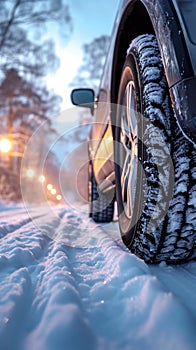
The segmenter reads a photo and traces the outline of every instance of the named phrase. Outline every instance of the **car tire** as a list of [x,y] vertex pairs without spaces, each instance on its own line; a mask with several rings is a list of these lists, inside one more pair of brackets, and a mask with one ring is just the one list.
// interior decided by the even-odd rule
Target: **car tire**
[[105,193],[99,192],[96,180],[94,174],[92,163],[90,161],[89,166],[89,183],[88,187],[89,193],[89,217],[91,217],[95,222],[100,223],[105,223],[110,222],[113,220],[114,208],[114,197],[113,192]]
[[167,83],[157,41],[154,35],[146,34],[135,38],[130,45],[122,73],[119,89],[114,148],[114,152],[116,179],[116,194],[118,207],[119,223],[122,239],[132,252],[148,262],[155,262],[166,261],[172,263],[178,263],[193,258],[195,254],[196,226],[196,205],[195,164],[196,154],[194,145],[185,138],[178,126],[172,111]]

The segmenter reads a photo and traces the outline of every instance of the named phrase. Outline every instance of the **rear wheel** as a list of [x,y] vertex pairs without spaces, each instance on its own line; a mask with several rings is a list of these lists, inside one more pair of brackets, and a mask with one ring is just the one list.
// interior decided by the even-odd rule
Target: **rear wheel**
[[192,143],[188,142],[179,129],[171,110],[168,88],[161,59],[157,42],[154,35],[142,35],[133,40],[129,48],[121,78],[118,101],[115,142],[116,192],[118,207],[120,229],[124,243],[135,253],[147,261],[154,262],[165,260],[173,263],[183,261],[194,256],[196,233],[195,229],[196,225],[196,188],[194,184],[195,176],[195,149]]
[[99,191],[96,180],[94,174],[93,167],[91,163],[89,163],[89,187],[88,185],[89,191],[89,216],[96,222],[111,222],[113,218],[114,208],[114,199],[113,192],[103,193]]

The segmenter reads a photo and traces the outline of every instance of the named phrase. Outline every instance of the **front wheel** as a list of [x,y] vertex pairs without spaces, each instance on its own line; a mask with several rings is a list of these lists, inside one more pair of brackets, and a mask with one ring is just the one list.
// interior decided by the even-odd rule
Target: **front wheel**
[[154,35],[141,35],[132,41],[128,51],[121,78],[119,90],[115,140],[115,152],[116,192],[118,208],[120,229],[123,241],[132,251],[148,262],[158,262],[163,260],[174,263],[184,261],[194,256],[195,248],[196,189],[194,185],[195,172],[194,174],[196,152],[193,144],[187,141],[180,131],[172,112],[167,84],[157,42]]

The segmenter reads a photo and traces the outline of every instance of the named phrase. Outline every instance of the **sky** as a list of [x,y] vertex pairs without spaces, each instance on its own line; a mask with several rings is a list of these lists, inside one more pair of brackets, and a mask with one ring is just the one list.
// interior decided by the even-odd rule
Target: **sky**
[[104,34],[110,35],[112,30],[113,24],[119,3],[119,0],[107,0],[109,1],[101,0],[97,1],[87,0],[66,0],[69,6],[73,22],[73,31],[70,36],[68,41],[63,45],[61,40],[55,32],[52,31],[48,34],[54,38],[56,45],[56,53],[60,60],[60,67],[54,74],[50,74],[47,78],[47,83],[50,88],[53,88],[54,92],[58,94],[63,98],[63,102],[61,106],[62,111],[72,107],[70,99],[70,94],[71,88],[69,84],[77,74],[77,70],[81,64],[83,55],[82,45],[88,43],[92,42],[94,38],[98,37]]

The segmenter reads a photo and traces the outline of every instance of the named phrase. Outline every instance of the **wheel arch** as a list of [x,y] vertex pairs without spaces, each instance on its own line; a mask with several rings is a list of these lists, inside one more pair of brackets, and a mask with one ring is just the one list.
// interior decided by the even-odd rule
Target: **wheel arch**
[[[126,56],[126,53],[129,45],[132,40],[139,35],[148,33],[149,34],[154,34],[153,26],[149,15],[144,5],[141,1],[135,1],[129,2],[122,15],[117,34],[115,42],[113,57],[112,68],[111,93],[111,102],[115,104],[117,103],[118,95],[118,90],[122,71]],[[140,18],[140,21],[137,19]]]
[[[155,34],[159,45],[170,93],[171,102],[180,127],[187,138],[195,143],[196,141],[195,133],[196,129],[195,116],[195,111],[196,105],[195,100],[192,95],[196,82],[193,71],[185,40],[184,34],[177,14],[173,5],[169,0],[165,1],[161,0],[154,2],[147,0],[129,0],[122,13],[116,34],[113,49],[113,58],[111,71],[110,92],[110,100],[113,105],[117,104],[119,84],[127,50],[132,40],[138,36],[144,34]],[[111,113],[111,124],[115,125],[115,111]],[[189,97],[187,100],[187,89],[189,89]],[[115,127],[113,126],[113,137]],[[182,109],[185,112],[181,113]],[[177,102],[180,100],[180,104]]]

